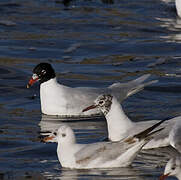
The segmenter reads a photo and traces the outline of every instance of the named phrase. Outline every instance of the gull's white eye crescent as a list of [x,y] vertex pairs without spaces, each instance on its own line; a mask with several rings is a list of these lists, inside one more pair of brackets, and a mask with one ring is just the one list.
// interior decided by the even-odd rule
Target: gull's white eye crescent
[[41,70],[43,71],[41,72],[43,75],[47,73],[46,72],[45,70]]
[[38,75],[34,73],[32,76],[32,80],[33,78],[34,80],[38,78]]

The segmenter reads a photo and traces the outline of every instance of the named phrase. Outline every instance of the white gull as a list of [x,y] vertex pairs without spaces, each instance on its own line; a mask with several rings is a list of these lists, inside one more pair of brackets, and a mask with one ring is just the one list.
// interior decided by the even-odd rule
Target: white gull
[[[140,132],[150,126],[159,121],[156,120],[146,121],[135,122],[131,121],[128,117],[124,112],[121,105],[115,97],[109,94],[105,94],[97,97],[97,99],[95,100],[93,105],[89,106],[83,110],[84,112],[93,109],[98,108],[102,111],[105,116],[107,123],[108,132],[108,136],[109,140],[114,141],[118,141],[130,135],[132,136],[133,135]],[[144,146],[144,149],[156,148],[159,147],[168,146],[169,144],[169,134],[173,126],[177,121],[181,121],[181,116],[168,120],[164,122],[165,129],[159,133],[148,143]]]
[[89,144],[77,144],[76,141],[75,135],[71,127],[66,125],[60,126],[56,134],[49,136],[44,138],[44,142],[58,142],[57,153],[59,161],[63,167],[75,169],[79,169],[102,168],[125,167],[130,165],[138,153],[142,148],[152,137],[156,133],[162,129],[162,128],[156,131],[152,131],[164,121],[160,121],[160,122],[136,135],[124,139],[124,140],[117,142],[100,142]]
[[82,109],[92,103],[97,96],[103,93],[109,93],[114,94],[121,102],[129,96],[143,89],[147,85],[148,85],[153,83],[157,81],[151,81],[144,83],[145,80],[149,78],[150,75],[144,75],[134,80],[130,81],[126,83],[115,83],[110,86],[106,88],[100,88],[80,87],[74,88],[62,85],[63,84],[58,83],[56,77],[55,72],[51,65],[47,63],[39,63],[33,70],[33,75],[29,82],[27,86],[28,88],[36,82],[39,81],[40,83],[40,90],[41,110],[43,114],[51,115],[70,116],[82,116],[101,115],[100,110],[96,109],[90,112],[82,113]]

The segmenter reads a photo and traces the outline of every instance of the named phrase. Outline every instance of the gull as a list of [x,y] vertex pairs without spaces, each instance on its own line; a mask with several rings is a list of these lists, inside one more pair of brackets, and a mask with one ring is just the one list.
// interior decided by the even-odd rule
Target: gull
[[[128,135],[132,135],[140,132],[144,129],[152,125],[157,122],[159,121],[155,120],[145,121],[135,122],[131,121],[127,115],[124,112],[121,105],[118,101],[116,97],[110,94],[104,94],[98,96],[93,105],[87,107],[87,108],[83,109],[83,112],[93,109],[98,108],[102,111],[107,121],[108,135],[109,140],[114,141],[118,141],[128,136]],[[181,116],[178,116],[168,121],[168,120],[164,122],[165,129],[159,133],[148,143],[144,146],[144,149],[149,149],[167,146],[169,145],[169,133],[171,130],[175,122],[180,121],[181,121]]]
[[100,142],[88,144],[77,144],[76,141],[75,135],[71,127],[67,125],[60,126],[57,132],[49,136],[44,138],[44,142],[58,142],[57,151],[58,158],[60,163],[63,167],[74,169],[79,169],[102,168],[125,167],[130,165],[138,153],[147,142],[152,138],[154,134],[163,129],[163,128],[158,129],[160,130],[152,131],[157,127],[165,121],[163,120],[145,130],[140,133],[130,137],[128,137],[121,141],[117,142]]
[[105,88],[78,87],[74,88],[63,85],[57,82],[57,80],[55,72],[50,63],[40,63],[33,69],[33,73],[32,77],[29,81],[27,88],[31,87],[35,82],[40,81],[40,93],[41,109],[42,113],[48,115],[71,116],[75,116],[79,117],[82,116],[86,116],[91,117],[89,116],[95,115],[102,116],[100,110],[96,109],[94,111],[82,113],[82,109],[87,106],[100,94],[105,93],[109,93],[113,94],[121,101],[143,89],[144,87],[158,81],[154,80],[156,81],[143,82],[151,76],[148,74],[144,75],[134,80],[124,83],[115,83]]
[[177,121],[179,122],[176,122],[171,131],[169,135],[169,137],[170,145],[173,147],[170,147],[170,154],[172,157],[167,163],[165,167],[164,173],[161,177],[160,175],[160,180],[162,180],[166,179],[166,177],[170,176],[174,176],[181,180],[181,121]]

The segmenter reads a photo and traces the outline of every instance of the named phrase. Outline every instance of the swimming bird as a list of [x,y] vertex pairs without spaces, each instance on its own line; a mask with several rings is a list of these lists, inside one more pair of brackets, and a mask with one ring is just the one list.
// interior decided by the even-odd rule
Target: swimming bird
[[[128,136],[128,135],[132,135],[140,132],[144,129],[159,121],[155,120],[147,121],[133,122],[124,112],[121,105],[115,96],[108,94],[104,94],[98,96],[93,105],[87,107],[87,108],[83,109],[83,112],[93,109],[98,108],[102,111],[107,121],[108,135],[109,140],[114,141],[118,141]],[[178,116],[178,117],[168,120],[164,122],[165,129],[156,135],[154,137],[151,141],[144,146],[144,149],[156,148],[159,147],[168,146],[169,144],[169,133],[171,130],[175,122],[180,121],[181,121],[181,116]]]
[[177,121],[170,132],[169,137],[170,144],[173,148],[170,147],[170,151],[169,153],[171,156],[170,160],[167,163],[165,167],[164,173],[161,177],[160,175],[160,180],[162,180],[166,179],[166,177],[170,176],[174,176],[181,180],[181,121]]
[[102,115],[100,110],[96,109],[94,111],[82,113],[82,109],[87,106],[100,94],[105,93],[109,93],[113,94],[121,101],[122,101],[131,95],[141,90],[146,86],[155,82],[156,81],[151,81],[144,83],[145,80],[149,78],[149,74],[142,76],[134,80],[130,81],[126,83],[115,83],[110,86],[106,88],[100,88],[80,87],[74,88],[63,85],[57,82],[57,80],[55,72],[50,63],[40,63],[33,69],[33,73],[32,77],[29,81],[27,88],[31,87],[35,82],[40,81],[40,92],[41,110],[43,114],[49,115],[72,116],[85,116],[98,115]]
[[44,138],[44,142],[58,142],[57,153],[59,161],[63,167],[75,169],[79,169],[102,168],[125,167],[130,165],[138,153],[142,148],[152,137],[157,132],[162,130],[162,128],[156,131],[152,131],[164,121],[161,121],[160,120],[160,122],[145,130],[140,133],[135,135],[131,137],[125,138],[124,140],[117,142],[100,142],[88,144],[77,144],[75,135],[73,131],[70,126],[66,125],[60,126],[57,132],[53,135]]

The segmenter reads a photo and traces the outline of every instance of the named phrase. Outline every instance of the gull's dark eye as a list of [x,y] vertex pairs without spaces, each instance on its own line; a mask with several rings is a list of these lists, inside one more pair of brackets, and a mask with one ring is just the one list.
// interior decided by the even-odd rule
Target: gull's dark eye
[[57,133],[56,132],[52,133],[56,136],[57,136]]
[[99,101],[99,103],[100,105],[104,103],[104,101]]
[[67,135],[64,133],[63,132],[62,137],[65,137]]
[[171,170],[175,170],[175,169],[174,165],[171,169]]

